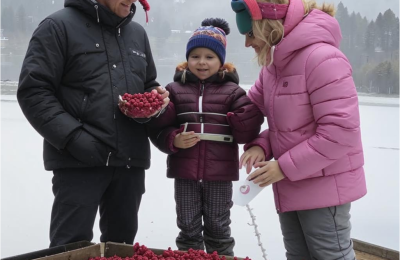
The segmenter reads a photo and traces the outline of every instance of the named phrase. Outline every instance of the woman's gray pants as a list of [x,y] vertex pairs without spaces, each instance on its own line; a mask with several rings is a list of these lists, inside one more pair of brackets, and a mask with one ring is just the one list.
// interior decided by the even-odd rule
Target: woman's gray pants
[[343,205],[330,207],[310,210],[297,211],[281,213],[279,215],[282,233],[286,250],[286,256],[288,260],[355,260],[355,254],[353,248],[353,243],[350,237],[351,226],[350,221],[350,213],[351,203]]

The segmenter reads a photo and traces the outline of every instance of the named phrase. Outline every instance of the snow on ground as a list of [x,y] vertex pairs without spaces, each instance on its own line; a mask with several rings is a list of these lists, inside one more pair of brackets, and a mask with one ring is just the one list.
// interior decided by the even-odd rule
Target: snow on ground
[[[1,249],[1,258],[47,248],[49,243],[48,234],[51,208],[53,199],[51,188],[52,173],[44,171],[42,160],[42,139],[29,124],[15,101],[4,101],[5,97],[1,95],[1,138]],[[365,167],[367,179],[368,193],[364,198],[354,203],[352,207],[352,237],[371,243],[394,249],[399,251],[399,110],[398,106],[361,106],[362,133],[365,156]],[[136,241],[153,248],[175,248],[175,238],[177,234],[173,193],[173,180],[165,178],[165,155],[152,148],[152,166],[146,176],[146,192],[143,198],[139,214],[140,224]],[[267,187],[250,203],[257,218],[262,241],[267,251],[269,260],[286,259],[278,219],[273,202],[272,187]],[[232,234],[236,240],[235,252],[237,256],[248,256],[255,260],[261,259],[261,253],[252,227],[248,225],[250,217],[244,207],[234,206],[232,210]],[[98,218],[95,224],[93,242],[99,242]],[[380,103],[375,98],[368,102]]]

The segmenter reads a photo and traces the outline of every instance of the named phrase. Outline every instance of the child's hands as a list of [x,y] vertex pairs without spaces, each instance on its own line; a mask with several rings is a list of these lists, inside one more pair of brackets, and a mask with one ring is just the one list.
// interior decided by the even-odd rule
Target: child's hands
[[257,146],[253,146],[243,153],[240,158],[239,167],[240,169],[244,166],[246,165],[246,170],[247,174],[249,174],[252,168],[252,167],[255,163],[265,161],[265,156],[264,151],[261,147],[256,145]]
[[198,134],[194,134],[196,133],[193,131],[189,132],[183,132],[176,135],[174,141],[173,145],[178,148],[185,149],[192,147],[197,144],[200,140],[200,138]]
[[282,171],[278,163],[278,161],[262,161],[264,162],[259,162],[254,165],[254,167],[259,168],[256,170],[247,177],[248,180],[252,180],[254,184],[259,184],[260,187],[265,187],[269,185],[279,181],[285,178],[285,176]]

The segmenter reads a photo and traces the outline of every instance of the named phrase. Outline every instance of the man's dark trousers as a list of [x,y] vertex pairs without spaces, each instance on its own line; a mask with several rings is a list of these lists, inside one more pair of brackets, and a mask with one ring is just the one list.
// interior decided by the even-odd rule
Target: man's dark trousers
[[53,183],[53,191],[55,198],[53,205],[51,217],[50,233],[51,247],[85,240],[90,242],[93,238],[93,228],[98,208],[100,213],[100,226],[101,236],[100,241],[105,242],[110,241],[115,242],[132,244],[138,229],[138,212],[142,196],[145,191],[145,177],[143,168],[92,167],[94,168],[75,168],[54,170]]

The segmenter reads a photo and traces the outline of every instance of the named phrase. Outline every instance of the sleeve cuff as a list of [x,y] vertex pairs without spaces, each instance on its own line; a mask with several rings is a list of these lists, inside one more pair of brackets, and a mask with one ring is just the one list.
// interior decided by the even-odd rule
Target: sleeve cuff
[[[290,151],[288,151],[282,155],[278,160],[278,163],[284,175],[291,181],[296,181],[301,179],[297,179],[294,173],[295,173],[299,171],[294,164],[294,163],[290,155]],[[300,174],[297,175],[300,176]]]

